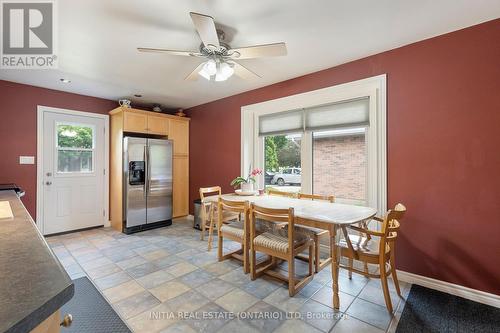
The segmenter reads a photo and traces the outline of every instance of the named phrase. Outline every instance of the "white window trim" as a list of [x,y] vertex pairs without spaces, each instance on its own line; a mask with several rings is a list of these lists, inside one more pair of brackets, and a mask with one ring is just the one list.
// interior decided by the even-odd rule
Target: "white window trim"
[[43,188],[44,171],[43,162],[43,129],[44,123],[43,121],[45,112],[58,113],[68,115],[82,116],[87,117],[105,119],[104,130],[104,175],[105,173],[103,186],[104,196],[104,210],[103,223],[105,227],[110,227],[109,214],[109,132],[109,115],[108,115],[58,108],[37,105],[37,111],[37,179],[36,206],[36,224],[42,235],[44,235],[45,224],[43,218],[44,193]]
[[[68,151],[74,150],[75,151],[90,151],[92,154],[92,171],[84,172],[86,171],[72,172],[62,172],[58,171],[56,167],[53,175],[54,178],[61,177],[71,177],[94,176],[96,171],[95,168],[95,149],[96,131],[96,127],[93,125],[84,125],[91,128],[92,128],[92,132],[93,140],[92,148],[81,148],[63,147],[59,147],[58,143],[57,130],[55,134],[55,138],[56,150],[59,151],[63,150]],[[82,125],[74,122],[56,122],[56,127],[59,125]],[[54,159],[54,166],[58,165],[58,156],[59,155],[55,154]],[[74,111],[71,115],[75,115]]]
[[[376,208],[381,215],[387,211],[387,158],[386,101],[386,74],[303,93],[241,107],[241,175],[248,173],[250,165],[262,168],[264,164],[263,157],[263,139],[258,136],[258,116],[300,108],[305,108],[367,96],[370,98],[369,108],[370,126],[367,131],[368,150],[368,157],[367,200],[370,207]],[[304,148],[312,143],[312,136],[309,131],[303,137],[302,148],[303,156],[312,150]],[[310,159],[304,157],[302,167],[303,174],[312,174],[312,155]],[[311,193],[312,185],[312,179],[302,178],[302,191]],[[259,189],[264,187],[264,177],[259,177],[258,182]]]

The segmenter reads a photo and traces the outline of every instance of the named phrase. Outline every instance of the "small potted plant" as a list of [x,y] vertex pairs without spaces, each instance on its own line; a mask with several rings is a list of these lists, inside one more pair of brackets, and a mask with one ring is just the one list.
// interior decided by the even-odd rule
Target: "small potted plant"
[[254,191],[254,184],[256,181],[255,177],[262,174],[262,170],[257,168],[256,168],[252,170],[250,166],[249,175],[245,178],[241,176],[237,177],[231,182],[231,186],[235,188],[240,187],[242,192],[250,192]]

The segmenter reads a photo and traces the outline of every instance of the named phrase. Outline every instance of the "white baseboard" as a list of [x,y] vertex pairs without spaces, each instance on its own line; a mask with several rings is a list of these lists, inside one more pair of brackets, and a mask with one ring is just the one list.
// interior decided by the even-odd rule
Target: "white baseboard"
[[500,296],[498,295],[481,291],[455,284],[431,278],[407,272],[403,271],[397,270],[398,279],[405,282],[418,285],[443,292],[488,305],[500,308]]

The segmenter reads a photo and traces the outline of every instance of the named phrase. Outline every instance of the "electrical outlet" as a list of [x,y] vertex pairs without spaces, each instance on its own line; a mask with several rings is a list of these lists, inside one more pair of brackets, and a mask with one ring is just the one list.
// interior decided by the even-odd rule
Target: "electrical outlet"
[[19,164],[35,164],[35,157],[33,156],[19,156]]

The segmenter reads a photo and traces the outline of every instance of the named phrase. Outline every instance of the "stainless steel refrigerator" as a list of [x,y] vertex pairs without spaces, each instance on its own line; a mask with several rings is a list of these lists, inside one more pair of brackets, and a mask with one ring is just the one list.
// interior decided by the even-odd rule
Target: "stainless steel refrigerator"
[[124,202],[123,207],[125,220],[123,229],[125,233],[130,233],[171,224],[172,212],[172,140],[126,136],[123,140],[124,164]]

